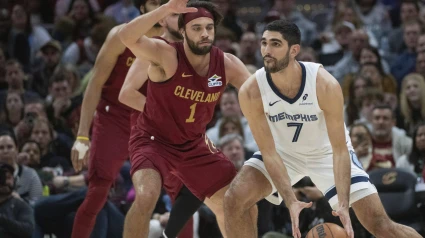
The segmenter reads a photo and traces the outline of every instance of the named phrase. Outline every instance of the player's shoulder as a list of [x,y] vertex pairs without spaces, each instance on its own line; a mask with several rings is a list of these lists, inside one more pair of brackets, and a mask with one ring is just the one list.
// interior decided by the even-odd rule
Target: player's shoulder
[[244,99],[247,100],[255,100],[259,98],[261,98],[261,94],[256,77],[256,74],[254,73],[247,79],[241,87],[239,91],[239,97]]
[[317,90],[320,92],[325,92],[329,90],[333,90],[337,88],[340,88],[340,84],[339,83],[332,74],[327,71],[324,67],[320,66],[317,73],[316,86]]

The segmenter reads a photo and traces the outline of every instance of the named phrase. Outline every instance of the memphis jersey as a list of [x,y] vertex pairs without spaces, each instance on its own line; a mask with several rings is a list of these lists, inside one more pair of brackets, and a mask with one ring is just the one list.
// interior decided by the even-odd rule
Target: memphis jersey
[[[261,94],[264,110],[274,141],[277,151],[283,152],[296,158],[303,159],[320,159],[328,156],[332,156],[332,149],[327,130],[324,114],[319,105],[316,92],[316,81],[318,70],[321,65],[319,64],[307,62],[299,62],[302,69],[302,82],[298,94],[292,99],[285,97],[277,88],[273,82],[269,73],[267,73],[263,67],[256,72],[256,79],[258,83]],[[349,150],[353,150],[347,129],[345,129],[346,141]]]

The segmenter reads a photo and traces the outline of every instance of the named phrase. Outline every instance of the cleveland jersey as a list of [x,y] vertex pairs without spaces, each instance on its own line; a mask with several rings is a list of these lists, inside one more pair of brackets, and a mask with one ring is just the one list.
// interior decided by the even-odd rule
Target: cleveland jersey
[[[281,94],[273,82],[270,75],[262,68],[256,72],[256,79],[258,83],[261,94],[264,111],[267,120],[275,143],[276,149],[297,158],[318,159],[332,155],[332,149],[327,130],[324,114],[319,105],[316,92],[316,81],[318,70],[321,65],[319,64],[307,62],[299,62],[302,69],[302,81],[300,89],[297,95],[292,99],[288,98]],[[345,128],[346,136],[346,142],[349,150],[353,150],[348,132]]]
[[126,48],[124,52],[119,56],[115,65],[109,77],[103,87],[102,90],[101,98],[106,101],[129,111],[132,109],[123,104],[118,101],[118,97],[123,84],[129,69],[135,59],[134,55],[130,49]]
[[214,109],[220,97],[226,86],[226,82],[224,60],[224,55],[222,51],[213,46],[210,52],[210,62],[208,72],[206,76],[200,76],[192,67],[185,54],[183,44],[180,42],[169,44],[177,50],[178,64],[176,72],[171,78],[164,82],[157,83],[150,80],[148,82],[147,101],[143,112],[139,117],[136,127],[146,132],[160,142],[172,145],[188,145],[192,142],[204,137],[206,126],[210,121],[214,113]]

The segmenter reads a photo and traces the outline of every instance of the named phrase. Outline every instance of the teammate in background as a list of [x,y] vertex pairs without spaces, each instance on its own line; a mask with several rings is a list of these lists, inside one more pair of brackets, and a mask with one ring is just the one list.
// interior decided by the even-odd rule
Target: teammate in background
[[[95,224],[97,214],[105,204],[111,186],[128,156],[128,144],[130,132],[130,108],[118,102],[118,96],[128,70],[135,58],[132,52],[121,43],[117,33],[123,24],[115,27],[110,31],[106,40],[100,51],[95,64],[93,76],[87,88],[83,102],[78,136],[73,148],[71,157],[75,170],[79,171],[90,162],[88,177],[89,182],[87,195],[83,203],[79,208],[75,218],[72,237],[79,238],[89,237]],[[161,5],[160,0],[142,0],[137,2],[142,13],[151,11]],[[145,34],[150,37],[162,34],[162,29],[160,25],[156,24]],[[95,110],[96,114],[93,125],[91,144],[89,138],[89,132]],[[201,201],[193,203],[195,207],[200,205]],[[174,227],[176,233],[182,227]],[[195,197],[189,193],[185,193],[190,198]],[[174,224],[170,221],[167,227]],[[176,189],[176,195],[180,192]],[[170,217],[174,214],[172,210]]]
[[[206,125],[211,119],[216,105],[228,82],[239,88],[250,74],[241,61],[232,55],[224,53],[212,45],[215,30],[222,17],[218,12],[216,6],[208,2],[202,1],[192,2],[186,8],[187,0],[172,0],[149,14],[136,18],[120,30],[119,35],[122,41],[138,57],[150,61],[148,73],[149,78],[146,104],[136,123],[132,128],[130,142],[130,157],[132,165],[131,173],[136,192],[136,199],[127,215],[124,228],[124,237],[147,237],[149,220],[162,186],[167,186],[176,176],[195,195],[209,206],[215,213],[223,234],[223,198],[228,185],[236,174],[235,167],[222,153],[218,151],[205,135]],[[168,44],[164,41],[143,36],[153,24],[171,13],[182,13],[179,17],[179,28],[184,36],[183,42]],[[250,226],[256,226],[256,221],[252,220]],[[252,211],[256,217],[255,206]]]
[[279,19],[267,25],[261,41],[261,50],[265,66],[250,77],[240,90],[239,95],[242,110],[248,121],[261,153],[257,152],[248,160],[231,185],[225,196],[226,230],[229,237],[256,237],[255,227],[248,224],[251,219],[247,210],[260,200],[271,195],[277,190],[279,194],[279,203],[284,200],[290,212],[294,237],[301,237],[298,225],[298,217],[301,210],[312,205],[297,200],[291,186],[305,176],[309,176],[318,188],[325,196],[334,210],[332,215],[339,216],[350,238],[354,237],[348,210],[352,206],[358,218],[364,227],[376,237],[410,237],[420,237],[412,228],[392,222],[387,216],[378,196],[376,189],[370,182],[355,154],[343,118],[343,96],[338,81],[319,64],[295,61],[300,49],[300,30],[295,24]]

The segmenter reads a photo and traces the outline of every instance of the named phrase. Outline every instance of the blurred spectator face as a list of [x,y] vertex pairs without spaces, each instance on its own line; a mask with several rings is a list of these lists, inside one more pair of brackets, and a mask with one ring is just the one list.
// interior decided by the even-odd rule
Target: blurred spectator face
[[359,59],[360,55],[361,49],[368,45],[368,37],[367,33],[363,30],[357,30],[352,33],[350,44],[350,49],[356,59]]
[[10,25],[10,14],[8,10],[9,9],[4,8],[0,8],[0,35],[6,35],[9,27]]
[[354,98],[358,98],[363,94],[366,87],[367,83],[365,79],[361,77],[358,77],[353,80],[355,80],[354,83]]
[[27,15],[23,6],[19,5],[15,5],[13,8],[11,16],[12,24],[15,28],[21,29],[25,29],[27,21],[28,21]]
[[240,134],[240,132],[238,130],[236,125],[232,122],[228,122],[222,127],[224,127],[224,131],[222,132],[224,132],[223,136],[228,134],[237,133],[235,134]]
[[382,138],[386,138],[390,137],[392,132],[392,128],[394,125],[394,121],[392,117],[392,111],[389,109],[384,109],[378,108],[372,111],[373,118],[372,121],[373,131],[373,135],[376,137]]
[[417,134],[415,140],[416,146],[419,151],[424,151],[425,149],[425,126],[420,126],[417,130]]
[[379,89],[382,89],[382,76],[376,66],[372,65],[364,65],[361,69],[361,74],[370,79],[373,86]]
[[29,157],[29,160],[28,165],[31,166],[36,166],[40,164],[41,152],[39,147],[36,143],[32,142],[28,142],[22,147],[22,151],[21,152],[27,153]]
[[420,36],[419,37],[417,41],[417,44],[416,49],[417,53],[425,52],[425,34],[423,34]]
[[373,52],[366,48],[364,48],[361,50],[360,57],[360,64],[371,63],[378,63],[378,58]]
[[[366,128],[362,125],[358,125],[353,127],[351,130],[350,137],[352,143],[355,148],[362,144],[363,143],[371,143],[371,139],[369,134]],[[356,155],[360,157],[365,156],[368,154],[361,154],[357,151],[356,150]]]
[[49,127],[45,121],[43,120],[36,120],[34,124],[31,135],[31,139],[37,142],[40,146],[42,150],[46,150],[47,149],[49,144],[52,140],[53,139],[50,133]]
[[25,76],[23,71],[18,63],[13,63],[15,64],[6,65],[6,80],[9,86],[9,88],[17,90],[19,90],[23,88],[23,84],[24,78]]
[[420,25],[418,24],[409,24],[411,25],[406,25],[404,29],[403,38],[406,45],[409,50],[416,50],[418,39],[420,32]]
[[340,45],[344,48],[348,46],[350,42],[350,38],[352,34],[352,30],[350,28],[346,27],[340,27],[335,33],[335,38]]
[[89,16],[89,7],[88,3],[84,0],[76,0],[73,5],[72,8],[71,12],[73,17],[76,21],[82,21],[86,20]]
[[15,160],[17,156],[17,150],[16,145],[13,139],[8,135],[2,135],[4,136],[0,136],[0,162],[5,163],[6,163],[12,166],[15,164]]
[[256,52],[258,48],[258,41],[256,36],[255,33],[251,32],[246,32],[242,35],[241,39],[240,44],[241,53],[244,55],[254,55]]
[[146,13],[150,12],[156,9],[160,6],[161,1],[159,0],[147,0],[145,4],[145,7]]
[[413,104],[419,103],[421,98],[421,93],[420,89],[419,84],[415,79],[405,79],[407,80],[405,88],[405,94],[409,102]]
[[368,122],[372,122],[373,118],[373,114],[372,112],[375,106],[379,104],[380,103],[379,100],[375,99],[366,99],[361,102],[361,107],[360,112],[361,110],[361,114]]
[[211,2],[217,5],[220,12],[223,16],[225,16],[229,10],[230,6],[229,0],[211,0]]
[[391,107],[391,108],[394,112],[398,106],[398,99],[396,94],[392,93],[384,93],[384,104],[385,104]]
[[51,94],[53,99],[62,98],[67,98],[71,97],[72,91],[69,83],[68,80],[63,80],[61,81],[52,83],[51,90],[50,94]]
[[237,96],[235,92],[224,92],[220,101],[220,109],[222,113],[223,116],[228,117],[235,116],[240,117],[241,115],[241,111]]
[[295,6],[295,0],[275,0],[275,5],[274,3],[273,9],[285,14],[292,12]]
[[25,115],[32,114],[36,115],[36,117],[43,118],[47,118],[47,115],[44,107],[43,104],[35,102],[33,103],[26,104],[24,109]]
[[355,22],[355,14],[353,10],[354,9],[349,8],[346,8],[342,11],[344,11],[343,14],[342,20],[353,23]]
[[226,157],[230,159],[230,160],[235,166],[238,171],[242,168],[245,158],[245,154],[243,146],[239,140],[237,139],[236,139],[224,145],[221,149],[223,153]]
[[415,6],[415,4],[406,2],[401,4],[401,9],[400,16],[402,23],[409,22],[407,21],[415,20],[418,18],[418,14],[419,14]]
[[14,184],[14,178],[13,174],[9,171],[6,171],[5,176],[6,174],[5,180],[5,184],[0,185],[0,197],[2,198],[10,196],[11,193],[12,195]]
[[421,52],[423,53],[419,53],[416,60],[416,69],[417,73],[418,73],[425,77],[425,52]]
[[51,47],[45,47],[42,52],[42,55],[48,68],[53,68],[57,66],[60,60],[61,55],[59,51],[55,48]]
[[24,106],[21,96],[17,93],[11,92],[7,94],[6,101],[6,107],[9,112],[15,111],[13,112],[21,111],[23,111],[22,110]]

